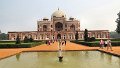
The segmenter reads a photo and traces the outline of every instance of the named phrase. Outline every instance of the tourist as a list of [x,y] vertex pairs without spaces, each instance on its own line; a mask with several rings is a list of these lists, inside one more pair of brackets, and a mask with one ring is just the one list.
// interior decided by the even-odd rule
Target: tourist
[[50,40],[50,43],[52,43],[52,40]]
[[99,43],[100,43],[100,48],[102,48],[103,50],[104,46],[104,41],[101,39]]
[[50,46],[51,41],[49,39],[48,43]]
[[47,39],[46,41],[46,45],[48,43]]
[[107,39],[104,44],[105,46],[103,47],[107,47],[107,43],[108,45],[107,41]]
[[52,43],[54,43],[54,39],[53,38]]
[[111,40],[109,38],[107,41],[107,51],[110,47],[111,51],[114,51],[112,49]]
[[62,46],[64,43],[64,41],[62,41]]
[[65,44],[66,46],[66,40],[64,40]]
[[46,41],[47,46],[49,43],[49,38],[47,36]]

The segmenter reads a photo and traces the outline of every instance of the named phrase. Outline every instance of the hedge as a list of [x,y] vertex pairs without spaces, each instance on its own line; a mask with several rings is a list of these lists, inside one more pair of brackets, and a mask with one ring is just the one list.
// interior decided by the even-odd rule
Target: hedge
[[0,43],[15,43],[15,41],[0,41]]
[[[99,45],[99,41],[91,42],[78,41],[71,41],[71,42],[84,45],[92,47],[99,47],[100,43]],[[112,46],[120,46],[120,41],[112,41],[111,45],[112,43]]]
[[36,42],[38,43],[34,42],[32,43],[23,43],[19,44],[11,43],[0,43],[0,48],[28,48],[32,47],[43,44],[45,42]]
[[[0,43],[15,43],[17,41],[13,41],[5,40],[0,40]],[[40,40],[39,40],[35,40],[32,42],[44,42]],[[23,39],[21,42],[22,43],[24,43]]]
[[[112,39],[111,37],[111,41],[120,41],[120,38],[114,38]],[[95,39],[95,41],[100,41],[102,39]],[[108,39],[103,39],[104,41]]]

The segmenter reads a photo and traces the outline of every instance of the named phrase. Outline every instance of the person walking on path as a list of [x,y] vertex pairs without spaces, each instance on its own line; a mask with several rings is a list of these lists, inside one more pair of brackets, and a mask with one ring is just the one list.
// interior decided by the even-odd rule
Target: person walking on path
[[65,44],[66,46],[66,40],[64,40]]
[[103,50],[104,46],[104,41],[101,39],[99,43],[100,43],[100,48],[102,48]]
[[107,45],[107,39],[104,43],[104,46],[106,49]]
[[48,43],[50,47],[50,45],[51,41],[49,39]]
[[64,45],[64,41],[62,41],[62,45]]
[[48,43],[47,39],[46,41],[45,41],[47,45]]
[[107,51],[110,47],[111,51],[114,51],[112,49],[111,40],[109,38],[107,41]]

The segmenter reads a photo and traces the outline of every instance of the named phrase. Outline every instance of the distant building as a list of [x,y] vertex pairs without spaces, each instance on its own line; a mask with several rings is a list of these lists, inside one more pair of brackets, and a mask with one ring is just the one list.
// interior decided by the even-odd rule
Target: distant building
[[[53,39],[57,39],[59,38],[69,40],[74,40],[75,38],[75,32],[78,31],[79,35],[79,40],[84,39],[84,31],[82,30],[80,30],[80,21],[72,17],[71,16],[68,20],[66,17],[66,14],[62,11],[58,9],[58,10],[54,12],[51,16],[51,19],[49,19],[46,17],[45,16],[42,20],[38,20],[37,23],[37,31],[29,31],[13,32],[8,32],[9,38],[9,40],[15,40],[18,34],[21,39],[22,40],[23,40],[25,36],[30,37],[31,37],[35,40],[40,40]],[[109,37],[109,31],[107,30],[91,30],[88,32],[88,36],[90,37],[94,37],[98,39],[102,39],[100,38],[104,39]]]
[[1,30],[0,29],[0,34],[2,34]]

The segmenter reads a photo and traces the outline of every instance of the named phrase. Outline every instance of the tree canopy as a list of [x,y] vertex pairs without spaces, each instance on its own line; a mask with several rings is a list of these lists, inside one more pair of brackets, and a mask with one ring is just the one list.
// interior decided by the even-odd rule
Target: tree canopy
[[16,44],[20,44],[21,43],[20,40],[19,35],[17,35],[16,42]]
[[0,40],[7,40],[8,39],[8,35],[4,33],[1,33],[0,36]]
[[75,39],[78,40],[79,36],[78,35],[78,31],[76,31],[75,35]]
[[120,34],[120,12],[116,15],[118,15],[118,17],[116,21],[117,25],[116,32]]
[[24,38],[24,43],[34,42],[32,41],[34,41],[32,37],[32,35],[29,39],[26,35]]
[[85,29],[84,34],[84,41],[88,41],[88,31],[89,30]]

